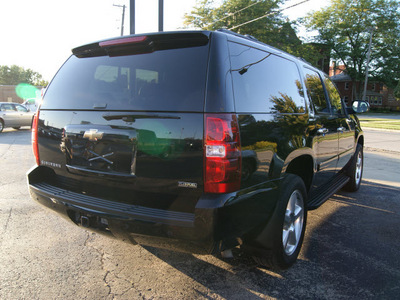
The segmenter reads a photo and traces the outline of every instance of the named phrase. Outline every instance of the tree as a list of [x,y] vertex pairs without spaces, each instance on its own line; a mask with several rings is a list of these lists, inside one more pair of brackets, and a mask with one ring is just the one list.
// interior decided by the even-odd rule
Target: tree
[[[348,74],[353,80],[353,82],[363,82],[365,77],[367,62],[367,55],[370,37],[372,33],[371,57],[369,67],[369,73],[371,77],[378,81],[384,82],[389,87],[395,87],[400,77],[400,27],[399,23],[400,15],[398,0],[331,0],[331,6],[309,15],[305,20],[305,25],[312,30],[317,30],[319,34],[316,38],[316,42],[324,43],[330,46],[332,50],[331,58],[344,65]],[[359,98],[361,95],[362,85],[360,84],[356,93]]]
[[41,86],[47,86],[48,82],[43,79],[41,74],[30,69],[25,69],[22,67],[15,65],[10,66],[0,66],[0,85],[17,85],[21,83],[27,83],[32,85]]
[[271,13],[268,17],[263,18],[257,21],[232,29],[236,32],[256,36],[260,39],[269,39],[273,38],[273,34],[265,34],[269,32],[276,32],[284,22],[281,14],[277,13],[271,14],[272,11],[278,9],[283,0],[265,0],[261,1],[251,0],[224,0],[220,6],[216,6],[213,0],[198,0],[196,5],[190,15],[185,14],[185,25],[192,26],[206,30],[214,30],[222,28],[230,28],[250,21],[267,14]]
[[[208,30],[214,30],[222,28],[226,28],[241,34],[248,34],[255,37],[260,41],[290,53],[296,56],[300,56],[310,61],[314,62],[319,61],[315,58],[321,56],[316,48],[310,45],[304,45],[297,36],[294,27],[295,23],[287,21],[279,11],[279,6],[286,0],[224,0],[221,5],[217,6],[213,0],[198,0],[196,5],[191,13],[185,15],[185,26]],[[252,22],[250,21],[260,18],[256,21]]]

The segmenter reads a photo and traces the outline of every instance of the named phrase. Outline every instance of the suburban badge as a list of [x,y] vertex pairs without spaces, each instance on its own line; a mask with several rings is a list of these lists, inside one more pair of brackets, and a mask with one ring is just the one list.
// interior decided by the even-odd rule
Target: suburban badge
[[178,187],[189,188],[193,188],[193,189],[197,188],[197,183],[184,182],[180,181],[178,183]]

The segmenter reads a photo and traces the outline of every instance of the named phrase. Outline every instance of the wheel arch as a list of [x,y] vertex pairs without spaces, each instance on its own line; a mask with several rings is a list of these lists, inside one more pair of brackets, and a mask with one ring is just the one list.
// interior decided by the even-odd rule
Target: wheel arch
[[242,162],[244,162],[248,163],[251,167],[252,171],[255,171],[257,168],[258,163],[257,162],[255,158],[247,157],[246,158],[242,158]]
[[4,120],[0,117],[0,124],[1,122],[3,126],[2,127],[0,130],[0,132],[2,132],[6,125],[5,124]]
[[361,144],[359,145],[364,146],[364,136],[363,134],[359,134],[357,139],[357,143],[355,144]]
[[288,162],[286,167],[283,173],[287,173],[294,174],[300,177],[303,181],[305,185],[307,192],[309,192],[311,187],[313,178],[314,170],[314,161],[312,155],[308,154],[304,154],[293,158]]

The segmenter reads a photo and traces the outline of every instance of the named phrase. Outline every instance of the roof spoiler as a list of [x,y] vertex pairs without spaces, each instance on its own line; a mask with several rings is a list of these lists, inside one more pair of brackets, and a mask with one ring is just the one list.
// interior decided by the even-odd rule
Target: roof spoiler
[[206,45],[209,41],[209,32],[175,32],[171,33],[156,34],[140,35],[134,35],[116,38],[93,43],[72,49],[72,53],[79,58],[88,57],[103,56],[107,55],[111,57],[146,53],[150,53],[156,51],[170,49],[193,47]]

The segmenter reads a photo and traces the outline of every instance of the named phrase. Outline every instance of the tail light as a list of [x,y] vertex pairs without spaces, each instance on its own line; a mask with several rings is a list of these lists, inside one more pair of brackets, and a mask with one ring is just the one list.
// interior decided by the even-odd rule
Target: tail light
[[136,36],[134,37],[129,37],[112,40],[101,42],[99,44],[100,47],[119,46],[126,45],[134,43],[138,43],[143,42],[147,39],[147,36]]
[[33,152],[36,162],[37,165],[40,165],[40,161],[38,147],[38,126],[39,114],[39,110],[38,110],[35,115],[32,124],[32,142]]
[[241,174],[241,153],[240,146],[239,129],[236,115],[228,114],[206,114],[205,117],[205,160],[204,183],[204,189],[205,193],[226,193],[235,191],[240,188]]

